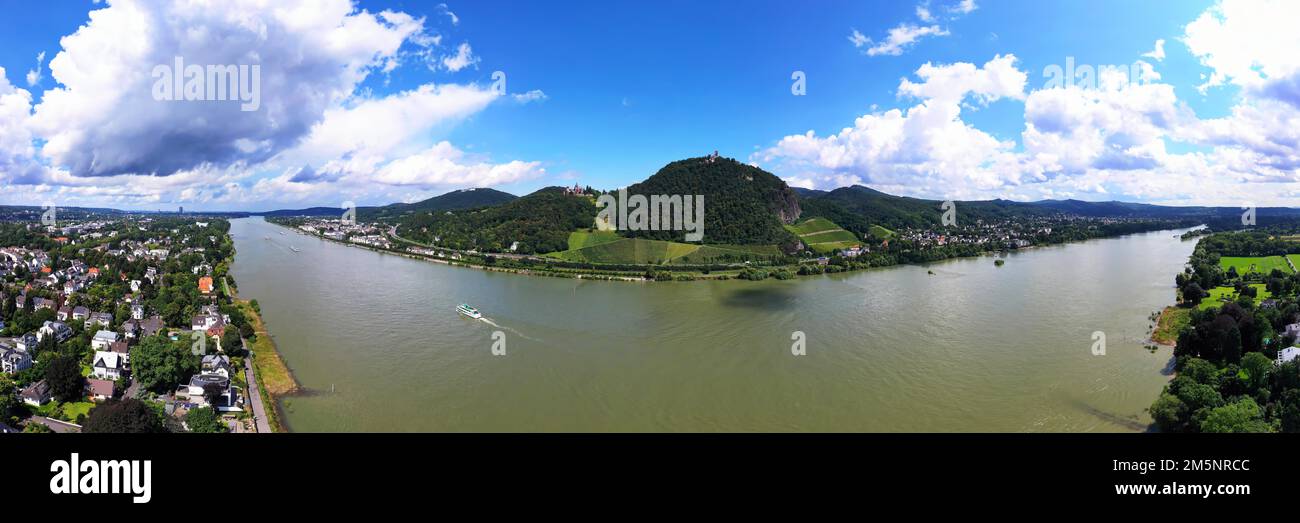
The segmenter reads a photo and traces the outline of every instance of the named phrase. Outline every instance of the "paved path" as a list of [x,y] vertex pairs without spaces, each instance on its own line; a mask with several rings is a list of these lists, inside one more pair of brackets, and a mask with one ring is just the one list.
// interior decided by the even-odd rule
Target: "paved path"
[[272,431],[261,398],[251,353],[249,353],[249,358],[246,358],[245,365],[246,381],[248,385],[248,403],[251,403],[258,433],[271,433]]

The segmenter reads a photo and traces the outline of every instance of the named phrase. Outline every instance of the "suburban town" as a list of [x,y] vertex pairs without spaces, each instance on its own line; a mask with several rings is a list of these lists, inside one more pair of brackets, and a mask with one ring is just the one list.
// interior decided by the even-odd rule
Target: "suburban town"
[[247,315],[255,314],[256,302],[239,304],[232,297],[228,266],[234,254],[226,220],[174,215],[116,215],[76,221],[48,223],[54,220],[0,222],[0,363],[0,432],[265,432],[271,429],[244,342],[256,336]]

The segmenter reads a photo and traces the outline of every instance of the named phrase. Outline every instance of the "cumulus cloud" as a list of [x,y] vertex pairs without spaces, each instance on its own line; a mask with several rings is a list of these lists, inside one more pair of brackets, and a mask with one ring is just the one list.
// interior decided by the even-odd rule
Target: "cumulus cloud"
[[[430,54],[441,38],[425,30],[424,19],[391,10],[374,13],[356,8],[349,0],[307,0],[269,4],[258,0],[235,0],[219,6],[203,1],[121,0],[91,12],[89,22],[61,41],[62,47],[48,66],[59,86],[45,91],[35,108],[32,94],[10,84],[0,68],[0,182],[5,202],[54,200],[64,205],[113,205],[138,208],[165,203],[205,204],[226,208],[247,208],[250,202],[332,201],[340,195],[382,203],[408,199],[421,192],[454,184],[482,186],[546,175],[541,163],[521,161],[494,163],[484,157],[467,155],[439,137],[502,96],[476,84],[429,84],[379,96],[360,85],[372,72],[386,73],[400,67],[403,54]],[[173,65],[177,56],[190,65],[254,64],[260,66],[261,108],[242,112],[239,101],[168,102],[154,99],[155,65]],[[519,104],[546,99],[541,90],[509,95]],[[479,62],[465,43],[461,59],[466,64]]]
[[774,164],[777,170],[806,186],[814,179],[820,187],[835,187],[849,184],[870,183],[908,193],[946,194],[956,197],[971,189],[994,189],[1005,183],[1018,183],[1023,173],[1013,149],[1014,142],[1000,140],[962,121],[963,101],[969,99],[985,104],[1003,98],[1022,98],[1028,75],[1015,68],[1015,56],[996,56],[981,67],[966,63],[942,65],[926,64],[917,71],[918,82],[903,78],[899,88],[899,95],[921,99],[920,103],[905,110],[895,109],[863,115],[855,120],[854,125],[830,136],[818,137],[814,131],[782,138],[773,146],[756,154],[753,160]]
[[1284,0],[1224,0],[1202,14],[1185,28],[1184,42],[1192,54],[1211,70],[1208,80],[1199,87],[1203,91],[1231,83],[1244,89],[1250,94],[1275,99],[1300,109],[1300,53],[1300,31],[1295,31],[1294,20],[1300,20],[1300,3]]
[[[33,119],[34,129],[48,141],[41,151],[53,163],[80,177],[131,174],[167,175],[206,164],[222,166],[238,162],[258,162],[296,143],[320,120],[326,108],[350,96],[359,82],[386,58],[394,55],[404,40],[422,30],[422,23],[404,14],[359,12],[346,0],[267,4],[253,0],[234,0],[220,4],[158,0],[122,0],[90,13],[90,21],[62,40],[63,49],[50,62],[50,73],[62,86],[46,91]],[[242,112],[239,102],[171,102],[154,99],[155,66],[172,66],[178,56],[191,65],[260,65],[260,109]]]
[[24,182],[34,180],[43,169],[34,160],[35,151],[32,142],[32,136],[27,126],[27,122],[30,116],[32,97],[29,91],[16,87],[9,83],[4,68],[0,66],[0,184]]

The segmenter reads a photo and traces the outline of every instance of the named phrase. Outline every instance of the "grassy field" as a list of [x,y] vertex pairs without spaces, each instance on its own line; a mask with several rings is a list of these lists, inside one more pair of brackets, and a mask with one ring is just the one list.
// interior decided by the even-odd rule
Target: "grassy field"
[[1275,268],[1279,269],[1286,273],[1292,273],[1291,268],[1281,256],[1270,256],[1266,257],[1224,257],[1220,258],[1220,265],[1225,271],[1230,267],[1235,267],[1238,274],[1245,274],[1249,272],[1256,272],[1267,275]]
[[868,233],[874,237],[882,239],[888,239],[895,235],[895,232],[880,225],[871,225],[868,231]]
[[575,231],[571,233],[568,239],[568,250],[577,250],[601,244],[620,240],[621,239],[615,231]]
[[83,414],[88,416],[89,411],[97,405],[95,403],[87,401],[82,401],[78,402],[71,402],[62,404],[62,412],[64,420],[72,422],[76,422],[78,416]]
[[577,232],[571,234],[569,241],[571,247],[582,245],[586,246],[549,254],[547,256],[571,262],[603,264],[663,264],[667,263],[690,264],[702,264],[726,261],[734,262],[739,259],[780,255],[779,251],[775,245],[704,245],[633,238],[623,238],[615,237],[611,240],[604,232],[591,233]]
[[1157,326],[1153,333],[1152,339],[1157,343],[1165,345],[1173,345],[1176,343],[1178,334],[1184,327],[1190,323],[1190,317],[1191,309],[1187,308],[1170,306],[1164,309],[1159,317]]
[[1291,254],[1286,256],[1290,261],[1294,268],[1300,269],[1300,254]]
[[823,254],[832,252],[839,249],[844,249],[860,243],[854,234],[841,228],[833,222],[823,218],[813,218],[797,224],[786,226],[787,230],[795,234],[813,251]]
[[268,422],[276,432],[284,432],[275,403],[276,397],[298,391],[299,387],[291,372],[280,356],[271,337],[259,315],[247,300],[235,300],[253,327],[256,335],[256,341],[248,343],[248,347],[252,355],[265,409],[269,418]]
[[[1219,307],[1223,305],[1227,301],[1236,301],[1237,295],[1233,287],[1225,286],[1220,286],[1208,291],[1209,296],[1203,299],[1198,308],[1202,310]],[[1257,292],[1254,302],[1257,304],[1261,301],[1272,297],[1263,284],[1251,284],[1250,286],[1255,288]]]
[[635,238],[622,238],[614,241],[605,242],[582,248],[548,254],[551,256],[568,261],[587,263],[620,264],[660,264],[691,253],[698,249],[699,245]]

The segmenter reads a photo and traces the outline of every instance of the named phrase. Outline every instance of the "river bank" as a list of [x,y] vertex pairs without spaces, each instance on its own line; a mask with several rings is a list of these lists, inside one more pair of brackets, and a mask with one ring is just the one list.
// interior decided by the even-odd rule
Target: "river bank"
[[238,297],[238,288],[232,290],[228,282],[223,277],[222,287],[226,294],[245,317],[253,328],[254,336],[251,341],[247,338],[241,338],[250,357],[248,359],[254,367],[258,390],[267,422],[273,432],[288,432],[287,428],[283,422],[282,398],[300,391],[301,387],[286,364],[262,318],[256,300],[246,300]]
[[[754,280],[773,278],[780,280],[792,279],[798,276],[819,276],[827,274],[843,274],[873,269],[903,266],[925,266],[950,260],[994,257],[996,265],[1001,266],[1009,255],[1038,249],[1177,229],[1176,227],[1055,243],[1036,244],[1011,250],[990,250],[967,256],[955,256],[920,262],[900,262],[884,264],[873,264],[853,259],[842,259],[839,264],[821,265],[810,259],[791,265],[758,265],[736,264],[724,269],[704,270],[692,267],[674,267],[663,265],[646,265],[634,271],[606,269],[588,269],[550,266],[556,261],[544,257],[501,254],[468,253],[419,244],[390,232],[388,236],[400,244],[408,244],[421,249],[451,252],[460,259],[415,253],[402,249],[381,247],[331,238],[320,234],[307,233],[292,225],[268,220],[267,223],[290,230],[296,234],[346,246],[452,266],[477,269],[492,272],[559,278],[633,282]],[[503,260],[493,263],[467,261],[463,258],[472,256]],[[510,264],[519,262],[548,264],[547,265],[522,267],[502,266],[495,263]]]

